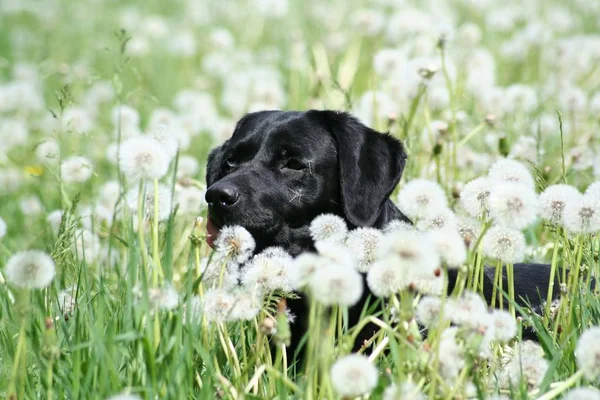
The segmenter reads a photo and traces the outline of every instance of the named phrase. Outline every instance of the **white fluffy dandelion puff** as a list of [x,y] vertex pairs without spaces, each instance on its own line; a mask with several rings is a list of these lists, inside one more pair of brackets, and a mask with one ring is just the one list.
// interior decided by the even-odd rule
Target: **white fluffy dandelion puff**
[[363,292],[363,283],[362,276],[353,267],[342,265],[330,264],[322,268],[317,269],[313,274],[309,284],[310,292],[319,303],[326,305],[330,305],[351,306],[357,303],[361,297]]
[[310,253],[303,253],[294,259],[290,266],[290,269],[288,273],[291,286],[295,290],[299,290],[308,284],[315,272],[329,263],[326,259],[317,255]]
[[256,292],[240,289],[233,293],[235,301],[234,305],[229,316],[229,320],[234,321],[245,321],[253,319],[260,312],[261,306],[261,297]]
[[410,266],[410,271],[415,271],[424,276],[432,274],[440,265],[440,257],[433,242],[424,233],[413,231],[396,231],[384,236],[381,243],[380,250],[380,256],[385,257],[389,255],[395,255],[399,257],[405,265]]
[[176,290],[170,285],[166,285],[166,286],[158,288],[148,288],[148,296],[150,307],[154,310],[164,310],[166,311],[171,310],[177,307],[179,303],[179,296]]
[[575,351],[575,355],[577,362],[587,379],[593,382],[600,382],[600,327],[596,326],[585,330],[581,336],[579,337]]
[[417,385],[416,385],[411,381],[406,381],[399,385],[393,384],[387,387],[384,391],[383,396],[383,400],[426,400],[427,398],[422,392]]
[[458,268],[465,263],[467,256],[467,250],[464,239],[461,236],[456,229],[447,228],[428,232],[428,235],[440,255],[443,262],[450,268]]
[[592,387],[577,387],[567,392],[563,398],[563,400],[600,400],[600,390]]
[[521,184],[533,190],[535,186],[534,180],[528,169],[521,163],[517,161],[509,159],[502,159],[494,163],[488,172],[488,176],[492,179],[517,183]]
[[526,242],[523,233],[517,230],[506,228],[499,226],[493,226],[485,235],[483,239],[483,251],[486,256],[500,260],[505,263],[515,263],[521,261],[525,252]]
[[509,312],[501,310],[495,310],[491,313],[494,339],[497,341],[502,342],[506,342],[513,339],[517,334],[517,325],[516,320]]
[[577,234],[586,234],[600,232],[600,199],[595,199],[586,195],[581,197],[577,200],[570,203],[566,204],[564,212],[564,219],[563,223],[566,229],[571,232]]
[[441,300],[439,297],[425,296],[419,302],[416,308],[416,317],[419,323],[425,327],[430,328],[437,323],[438,319],[441,309]]
[[507,182],[496,185],[491,191],[489,200],[490,214],[498,223],[509,228],[522,229],[533,223],[537,216],[538,203],[536,193],[531,189],[520,184]]
[[460,201],[462,206],[471,217],[479,218],[489,212],[489,199],[490,193],[494,185],[494,180],[486,177],[482,177],[473,180],[467,183],[462,190],[460,194]]
[[262,293],[276,290],[291,291],[292,289],[288,274],[290,264],[293,262],[290,256],[265,255],[261,253],[255,256],[249,264],[244,269],[242,280],[243,285],[250,291]]
[[414,225],[410,224],[409,222],[398,220],[392,220],[384,227],[383,232],[387,234],[388,233],[390,233],[394,231],[412,231],[415,229]]
[[444,192],[440,185],[435,182],[422,179],[416,179],[407,183],[398,194],[398,205],[401,211],[410,218],[414,220],[423,218],[440,208],[447,208],[447,200]]
[[350,232],[345,245],[350,249],[351,253],[356,258],[356,267],[359,272],[367,272],[370,266],[377,260],[379,245],[383,235],[379,230],[372,228],[359,228]]
[[45,252],[34,250],[29,250],[16,253],[10,257],[4,269],[4,274],[7,281],[16,286],[24,288],[46,288],[51,282],[55,275],[55,264],[52,258]]
[[588,197],[595,199],[600,199],[600,181],[597,181],[589,185],[585,192],[585,196]]
[[405,263],[401,258],[395,255],[390,255],[374,263],[369,270],[367,274],[367,284],[372,293],[376,296],[381,297],[388,297],[408,287],[410,282],[408,278],[408,269],[411,267]]
[[540,214],[544,219],[553,224],[561,224],[563,220],[565,207],[568,204],[578,201],[581,196],[580,192],[575,187],[564,184],[557,184],[548,187],[540,194],[539,198]]
[[342,243],[346,238],[348,231],[346,223],[341,217],[331,214],[324,214],[317,217],[311,222],[310,231],[311,236],[315,242],[322,241],[330,241],[338,243]]
[[153,180],[162,178],[167,172],[170,161],[162,145],[156,140],[152,138],[143,136],[129,138],[121,145],[119,163],[121,169],[128,179],[135,182],[141,180]]
[[370,363],[367,357],[359,354],[351,354],[341,358],[334,363],[331,368],[330,374],[333,387],[338,394],[345,398],[352,398],[369,393],[374,389],[377,384],[378,378],[378,372],[375,366]]
[[88,180],[92,175],[93,171],[92,164],[87,158],[79,156],[73,156],[63,161],[61,165],[61,177],[64,183],[82,183]]
[[0,239],[1,239],[6,235],[7,231],[7,226],[4,220],[0,217]]
[[227,321],[230,317],[230,315],[236,302],[235,296],[226,290],[216,288],[207,290],[202,299],[202,311],[208,322],[213,322],[222,323]]
[[225,226],[220,231],[219,236],[215,242],[215,247],[218,253],[220,253],[230,260],[240,265],[250,258],[255,248],[255,241],[251,234],[244,228],[240,226]]
[[508,379],[512,384],[514,386],[518,385],[521,380],[524,380],[528,387],[529,390],[540,386],[549,367],[548,361],[537,351],[537,347],[528,347],[521,344],[521,350],[516,352],[507,368],[508,368]]
[[450,209],[446,208],[441,208],[431,213],[431,214],[426,217],[417,221],[417,228],[422,231],[431,231],[445,229],[455,229],[457,225],[457,220],[456,216]]

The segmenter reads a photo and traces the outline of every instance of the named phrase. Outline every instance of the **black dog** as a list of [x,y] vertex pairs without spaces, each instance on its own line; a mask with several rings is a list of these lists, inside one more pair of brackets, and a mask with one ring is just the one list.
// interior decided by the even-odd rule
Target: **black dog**
[[[344,218],[349,228],[364,227],[382,228],[392,220],[408,220],[389,198],[401,177],[407,157],[401,142],[388,134],[382,134],[364,125],[347,113],[311,110],[306,112],[263,111],[246,115],[239,121],[231,138],[209,154],[206,178],[208,188],[206,199],[209,205],[208,229],[210,245],[222,225],[239,225],[245,227],[256,240],[256,253],[270,246],[281,246],[294,256],[304,251],[315,250],[309,232],[309,225],[314,218],[323,213],[333,213]],[[515,297],[536,307],[546,298],[549,276],[548,265],[517,264],[514,271]],[[292,328],[292,352],[306,329],[306,306],[302,300],[289,302],[290,309],[298,316],[298,321]],[[484,296],[489,300],[492,292],[494,269],[485,269]],[[350,312],[350,324],[356,323],[369,294],[366,289],[363,298]],[[456,274],[449,275],[449,291],[456,284]]]

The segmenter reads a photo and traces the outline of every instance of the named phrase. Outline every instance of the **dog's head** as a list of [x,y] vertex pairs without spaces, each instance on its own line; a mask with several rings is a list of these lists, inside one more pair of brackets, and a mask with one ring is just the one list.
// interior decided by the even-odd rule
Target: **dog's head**
[[239,225],[244,227],[255,237],[258,252],[268,246],[281,246],[294,254],[312,247],[308,227],[314,218],[323,213],[332,213],[343,217],[350,227],[367,226],[379,227],[387,222],[391,202],[387,199],[400,179],[406,160],[406,154],[400,141],[392,137],[369,128],[347,113],[313,110],[305,112],[266,111],[248,114],[239,121],[231,138],[209,154],[206,178],[208,187],[206,198],[209,205],[207,228],[210,245],[223,225]]

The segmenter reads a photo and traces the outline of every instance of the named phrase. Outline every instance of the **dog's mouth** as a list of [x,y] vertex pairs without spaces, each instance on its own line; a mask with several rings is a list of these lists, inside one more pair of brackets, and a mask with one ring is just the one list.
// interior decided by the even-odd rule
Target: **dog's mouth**
[[220,228],[214,223],[209,213],[207,216],[206,231],[207,232],[206,241],[209,246],[214,249],[215,243],[218,237],[220,232]]

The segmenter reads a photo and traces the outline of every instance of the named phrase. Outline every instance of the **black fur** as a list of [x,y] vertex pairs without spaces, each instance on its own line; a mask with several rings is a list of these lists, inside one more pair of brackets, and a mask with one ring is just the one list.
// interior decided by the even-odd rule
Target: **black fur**
[[[343,217],[350,228],[366,226],[380,228],[393,220],[408,220],[388,198],[401,178],[407,156],[402,143],[390,135],[380,133],[364,125],[351,115],[343,112],[310,110],[306,112],[266,111],[248,114],[239,121],[231,138],[209,154],[206,179],[208,187],[207,198],[211,219],[218,228],[224,225],[240,225],[246,228],[256,240],[258,252],[269,246],[282,246],[294,256],[304,251],[315,250],[307,228],[315,217],[324,213],[332,213]],[[538,308],[546,297],[549,275],[549,266],[534,264],[515,264],[515,292],[518,299]],[[288,304],[299,319],[292,327],[291,355],[306,329],[306,305],[301,298]],[[360,302],[350,310],[350,324],[356,323],[369,294],[367,289]],[[487,300],[491,298],[494,269],[486,267],[484,291]],[[456,284],[456,273],[449,275],[449,292]],[[370,332],[366,330],[355,345],[359,345]],[[222,196],[229,196],[231,201],[221,203]],[[555,284],[555,297],[559,287]]]

